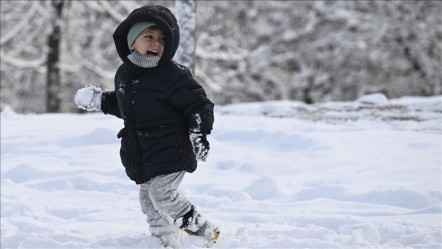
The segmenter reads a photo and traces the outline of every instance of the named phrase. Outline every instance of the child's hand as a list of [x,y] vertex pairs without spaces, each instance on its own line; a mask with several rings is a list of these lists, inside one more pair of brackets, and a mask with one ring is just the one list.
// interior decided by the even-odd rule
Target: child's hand
[[198,133],[190,133],[190,141],[192,142],[193,150],[197,160],[206,161],[210,148],[210,144],[207,140],[206,134]]
[[75,96],[74,101],[78,106],[78,108],[89,111],[99,111],[101,108],[101,102],[102,92],[101,88],[88,84],[87,86],[78,90]]

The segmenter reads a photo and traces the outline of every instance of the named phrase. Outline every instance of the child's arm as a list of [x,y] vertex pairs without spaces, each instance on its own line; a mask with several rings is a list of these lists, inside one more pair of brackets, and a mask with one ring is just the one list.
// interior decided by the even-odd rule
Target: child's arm
[[110,114],[115,116],[119,118],[122,118],[120,112],[119,106],[118,105],[115,91],[107,91],[103,92],[101,100],[101,110],[102,110],[104,114]]
[[191,75],[185,75],[177,83],[175,89],[169,94],[169,99],[172,104],[181,110],[186,119],[190,137],[197,159],[205,161],[210,147],[210,145],[207,139],[206,135],[211,133],[214,120],[213,110],[214,104],[208,99],[204,90],[200,84],[194,80]]

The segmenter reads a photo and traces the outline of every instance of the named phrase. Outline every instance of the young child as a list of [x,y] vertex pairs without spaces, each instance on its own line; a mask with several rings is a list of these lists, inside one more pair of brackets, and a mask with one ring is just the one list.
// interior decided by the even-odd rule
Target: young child
[[123,62],[116,72],[115,79],[115,91],[104,91],[91,85],[78,90],[74,102],[81,108],[89,111],[100,110],[124,120],[124,127],[117,135],[121,140],[120,157],[128,177],[140,186],[140,201],[142,212],[146,215],[151,234],[159,239],[161,246],[176,248],[180,246],[179,228],[191,235],[203,237],[212,245],[219,237],[219,228],[203,218],[192,203],[180,194],[177,190],[186,172],[193,173],[197,167],[197,160],[206,160],[210,146],[205,136],[211,132],[214,119],[213,104],[207,97],[203,88],[192,76],[188,69],[172,60],[180,42],[180,34],[176,18],[168,8],[157,5],[146,5],[133,11],[116,29],[113,36],[117,51]]

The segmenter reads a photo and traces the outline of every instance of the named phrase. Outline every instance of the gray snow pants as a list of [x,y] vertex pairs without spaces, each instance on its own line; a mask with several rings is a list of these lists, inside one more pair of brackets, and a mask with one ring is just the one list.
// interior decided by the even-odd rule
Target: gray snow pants
[[186,171],[176,173],[164,175],[155,177],[146,183],[140,184],[139,198],[142,211],[147,217],[147,220],[151,234],[157,237],[175,233],[177,229],[174,224],[174,220],[189,212],[192,204],[176,190],[182,181]]

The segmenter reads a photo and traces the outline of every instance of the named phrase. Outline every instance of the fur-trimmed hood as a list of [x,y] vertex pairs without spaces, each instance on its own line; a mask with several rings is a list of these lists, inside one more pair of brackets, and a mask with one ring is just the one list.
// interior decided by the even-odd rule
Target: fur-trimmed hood
[[176,52],[180,41],[180,33],[178,24],[176,19],[172,12],[166,7],[158,5],[146,5],[131,12],[127,18],[117,27],[113,35],[114,42],[118,53],[123,62],[127,62],[131,63],[127,57],[131,52],[127,44],[127,35],[132,25],[138,22],[147,21],[155,23],[163,32],[165,36],[165,49],[162,57],[159,63],[159,65],[172,59]]

